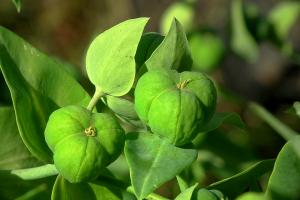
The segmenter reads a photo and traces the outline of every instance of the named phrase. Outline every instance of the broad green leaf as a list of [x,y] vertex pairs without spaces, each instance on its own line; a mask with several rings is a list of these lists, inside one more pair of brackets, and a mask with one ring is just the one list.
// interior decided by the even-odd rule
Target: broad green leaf
[[198,185],[198,183],[197,183],[192,186],[181,192],[175,199],[176,200],[191,200],[194,192]]
[[63,65],[56,60],[50,58],[37,50],[18,36],[4,28],[0,26],[0,67],[10,91],[15,111],[18,128],[23,141],[31,153],[39,159],[50,163],[52,159],[52,154],[46,144],[44,137],[44,129],[50,113],[59,107],[61,107],[72,104],[77,104],[85,106],[89,103],[90,98],[86,91],[65,71]]
[[257,59],[259,51],[255,40],[247,28],[245,21],[243,10],[243,0],[232,0],[231,3],[231,26],[232,30],[231,41],[231,47],[234,52],[245,59],[249,62],[253,62]]
[[18,12],[22,11],[21,10],[21,4],[22,4],[21,0],[12,0],[12,1],[14,4]]
[[155,70],[164,68],[167,69],[175,69],[181,71],[191,68],[192,62],[189,48],[187,39],[183,29],[180,23],[175,19],[174,19],[171,27],[168,33],[162,42],[156,49],[145,63],[148,70]]
[[290,30],[295,23],[300,13],[300,3],[296,1],[284,1],[286,2],[281,2],[276,5],[271,11],[269,14],[268,19],[270,22],[274,27],[276,34],[281,40],[286,39]]
[[300,199],[300,141],[300,136],[296,136],[291,140],[287,142],[281,150],[276,160],[273,171],[269,180],[267,191],[267,196],[274,200],[291,200]]
[[114,186],[115,185],[99,182],[87,183],[85,182],[73,184],[64,179],[62,176],[58,176],[53,187],[51,200],[80,200],[84,199],[93,200],[134,200],[134,197],[128,193]]
[[41,163],[35,159],[30,153],[27,149],[22,140],[19,134],[15,117],[14,111],[12,107],[0,107],[0,139],[1,137],[0,144],[0,170],[6,170],[17,169],[35,166],[36,165]]
[[300,117],[300,102],[296,101],[298,102],[296,102],[293,104],[294,110],[295,110],[297,115]]
[[197,157],[197,151],[192,149],[184,149],[176,147],[164,140],[153,134],[147,133],[131,133],[127,135],[125,146],[125,156],[129,165],[131,180],[136,196],[140,199],[144,198],[164,183],[170,180],[180,173],[183,169],[190,165]]
[[129,92],[134,82],[136,69],[135,56],[137,49],[140,40],[145,26],[149,18],[138,18],[136,19],[131,19],[123,22],[105,31],[95,38],[88,50],[86,58],[86,68],[88,76],[92,83],[101,91],[107,94],[115,96],[121,96]]
[[252,182],[257,180],[259,178],[264,174],[272,170],[274,164],[274,160],[272,159],[270,160],[264,160],[257,163],[253,165],[244,171],[237,174],[233,176],[220,181],[212,184],[207,188],[212,189],[216,189],[221,191],[227,196],[231,199],[235,198],[247,189]]
[[128,119],[137,120],[139,119],[135,111],[133,102],[124,98],[107,95],[104,99],[105,104],[116,114],[120,116]]
[[167,34],[168,30],[169,30],[173,20],[175,18],[181,23],[183,27],[186,32],[190,31],[193,27],[193,25],[195,13],[192,5],[189,4],[184,2],[176,2],[172,4],[171,5],[171,6],[167,8],[163,14],[162,19],[161,17],[160,29],[163,34]]
[[237,200],[267,200],[267,199],[264,194],[264,193],[248,192],[246,193],[245,193],[237,198]]
[[225,112],[221,113],[222,112],[216,112],[213,116],[211,120],[203,127],[198,131],[203,132],[209,132],[214,130],[218,128],[222,123],[226,123],[231,124],[243,129],[245,128],[245,124],[244,123],[238,114],[229,112]]

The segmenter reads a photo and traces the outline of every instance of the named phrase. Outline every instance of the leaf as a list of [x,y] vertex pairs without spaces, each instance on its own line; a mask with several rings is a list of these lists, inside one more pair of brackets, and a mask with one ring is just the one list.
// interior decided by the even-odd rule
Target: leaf
[[176,200],[191,200],[194,192],[198,185],[198,183],[197,183],[192,186],[188,188],[179,194],[175,199]]
[[14,4],[18,12],[22,11],[21,10],[21,4],[22,4],[21,0],[12,0],[12,1]]
[[88,50],[86,58],[86,68],[88,76],[91,81],[100,91],[113,96],[121,96],[129,92],[134,82],[135,74],[135,54],[145,26],[149,18],[138,18],[136,19],[131,19],[123,22],[105,31],[95,38]]
[[269,197],[273,200],[289,200],[300,199],[300,140],[300,136],[295,136],[294,138],[287,142],[281,150],[275,162],[274,168],[272,173],[270,177],[266,193],[268,197]]
[[212,131],[216,129],[223,123],[228,123],[236,126],[243,129],[245,128],[245,124],[244,123],[238,114],[231,112],[226,112],[220,113],[222,112],[216,112],[213,116],[211,120],[203,127],[198,131],[203,132],[208,132]]
[[288,35],[289,32],[299,16],[300,12],[300,3],[298,2],[288,1],[286,2],[281,2],[276,5],[271,11],[268,16],[268,19],[270,22],[274,27],[276,35],[282,40],[286,39]]
[[183,169],[190,165],[197,157],[197,151],[192,149],[184,149],[176,147],[164,140],[153,134],[147,133],[131,133],[127,135],[124,152],[130,169],[131,182],[133,186],[136,196],[140,199],[144,198],[164,183],[170,180],[180,173]]
[[113,112],[121,117],[134,120],[138,120],[139,119],[135,111],[133,102],[124,98],[116,97],[108,95],[104,98],[105,105],[106,104]]
[[17,127],[14,111],[12,107],[0,107],[0,139],[1,137],[0,144],[0,169],[3,170],[19,169],[21,168],[32,167],[41,163],[35,159],[30,153],[27,149],[22,140],[19,134]]
[[44,129],[50,113],[59,107],[73,104],[86,106],[89,102],[90,98],[86,91],[65,71],[63,65],[56,60],[54,60],[33,48],[33,47],[16,35],[4,28],[0,26],[0,67],[11,94],[15,111],[18,128],[24,143],[31,153],[39,159],[46,162],[51,162],[52,158],[52,154],[46,144],[44,137]]
[[252,62],[256,61],[259,52],[258,47],[255,40],[247,28],[243,12],[243,0],[232,0],[231,3],[231,25],[232,31],[231,42],[231,47],[236,54],[242,57],[248,61],[248,62]]
[[91,187],[86,183],[81,183],[73,184],[67,181],[61,176],[59,175],[56,180],[53,187],[51,198],[53,200],[77,200],[84,199],[95,200],[97,199]]
[[185,191],[188,187],[188,184],[181,176],[177,175],[176,178],[181,192]]
[[178,21],[174,19],[171,27],[168,33],[162,42],[152,54],[150,58],[145,62],[145,64],[148,70],[155,70],[164,68],[167,69],[175,69],[181,71],[183,71],[191,68],[192,61],[189,48],[187,39],[182,27]]
[[53,176],[58,174],[58,171],[55,166],[56,165],[50,164],[40,166],[31,168],[19,169],[13,170],[12,169],[11,174],[13,174],[24,180],[31,180],[43,178],[50,176]]
[[58,176],[53,187],[51,200],[82,200],[80,199],[96,200],[132,200],[133,198],[131,195],[124,191],[120,191],[122,190],[110,184],[100,182],[88,183],[85,182],[73,184],[64,179],[62,176]]
[[208,189],[216,189],[222,191],[225,195],[229,197],[229,199],[234,199],[246,189],[247,189],[252,182],[257,180],[260,177],[267,172],[272,170],[274,163],[274,159],[269,159],[271,160],[265,160],[258,162],[250,167],[244,171],[237,174],[233,176],[217,182],[212,184],[208,186]]

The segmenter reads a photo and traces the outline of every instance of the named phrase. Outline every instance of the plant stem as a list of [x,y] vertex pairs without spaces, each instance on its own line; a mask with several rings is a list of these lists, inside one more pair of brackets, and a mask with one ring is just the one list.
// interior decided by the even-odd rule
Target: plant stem
[[103,93],[100,89],[96,88],[95,92],[87,107],[87,109],[92,111],[93,109],[96,105],[99,99],[105,95],[105,93]]
[[57,175],[58,173],[57,169],[56,169],[55,165],[51,164],[47,164],[42,166],[32,168],[22,169],[12,170],[11,173],[25,180],[31,180],[43,178],[50,176]]
[[268,111],[263,107],[260,105],[256,103],[252,102],[251,104],[250,102],[249,108],[259,117],[267,123],[276,131],[286,140],[289,140],[295,136],[299,134],[298,133],[283,123],[275,117]]

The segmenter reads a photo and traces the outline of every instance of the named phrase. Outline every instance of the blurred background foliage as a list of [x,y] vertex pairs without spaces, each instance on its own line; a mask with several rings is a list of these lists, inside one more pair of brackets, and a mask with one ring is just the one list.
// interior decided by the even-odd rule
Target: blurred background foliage
[[[38,49],[56,58],[70,63],[69,70],[84,86],[89,92],[93,92],[93,88],[87,80],[85,73],[85,56],[88,45],[97,34],[110,27],[124,20],[141,16],[152,17],[146,29],[166,34],[172,20],[174,16],[182,23],[187,33],[192,55],[194,61],[193,70],[207,72],[214,80],[218,88],[218,102],[217,111],[224,112],[238,112],[246,125],[245,129],[226,124],[208,134],[204,134],[197,138],[195,143],[199,149],[198,159],[191,168],[183,172],[182,176],[193,182],[197,181],[203,186],[237,173],[254,162],[262,159],[275,158],[285,142],[283,138],[259,117],[247,106],[251,100],[261,104],[283,122],[299,132],[300,128],[299,118],[291,111],[292,104],[300,98],[300,1],[264,0],[266,1],[251,0],[187,0],[183,1],[161,0],[91,0],[87,1],[81,0],[66,1],[52,0],[22,0],[22,10],[18,13],[12,2],[8,0],[1,0],[0,7],[0,24],[18,34]],[[125,161],[123,157],[109,167],[124,180],[129,180]],[[11,105],[10,95],[1,74],[0,97],[0,105]],[[176,184],[171,181],[161,188],[161,192],[171,197],[173,193],[169,188]],[[262,188],[267,180],[268,176],[262,178]],[[174,191],[178,191],[175,185]]]

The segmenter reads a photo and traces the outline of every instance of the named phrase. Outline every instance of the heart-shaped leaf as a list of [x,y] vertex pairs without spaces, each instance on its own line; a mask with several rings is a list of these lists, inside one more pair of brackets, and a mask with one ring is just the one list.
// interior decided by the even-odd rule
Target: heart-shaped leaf
[[145,62],[145,64],[148,70],[153,70],[165,68],[166,69],[175,69],[179,71],[183,71],[191,68],[192,61],[189,48],[187,39],[183,29],[180,23],[175,19],[174,19],[172,23],[171,27],[168,33],[162,42],[152,54],[150,58]]
[[275,163],[274,168],[268,183],[267,192],[267,196],[274,200],[280,200],[285,199],[289,200],[300,199],[300,141],[300,136],[296,136],[285,144],[278,156]]
[[144,198],[164,183],[172,179],[195,160],[197,156],[197,151],[192,149],[184,149],[176,147],[171,144],[166,140],[162,139],[157,136],[153,134],[147,133],[131,133],[127,135],[124,152],[130,169],[131,182],[133,186],[136,196],[140,199]]
[[29,44],[13,33],[0,26],[0,67],[11,94],[16,115],[19,132],[25,144],[31,153],[39,159],[50,163],[52,159],[52,154],[45,142],[44,135],[44,129],[49,116],[51,112],[59,107],[65,106],[71,104],[78,104],[86,106],[90,99],[89,95],[85,91],[64,69],[63,64],[46,56],[35,49]]
[[129,92],[134,82],[136,66],[135,59],[135,54],[145,26],[149,18],[138,18],[136,19],[131,19],[123,22],[105,31],[95,38],[88,50],[86,58],[86,68],[88,76],[92,83],[101,91],[107,94],[115,96],[121,96]]

